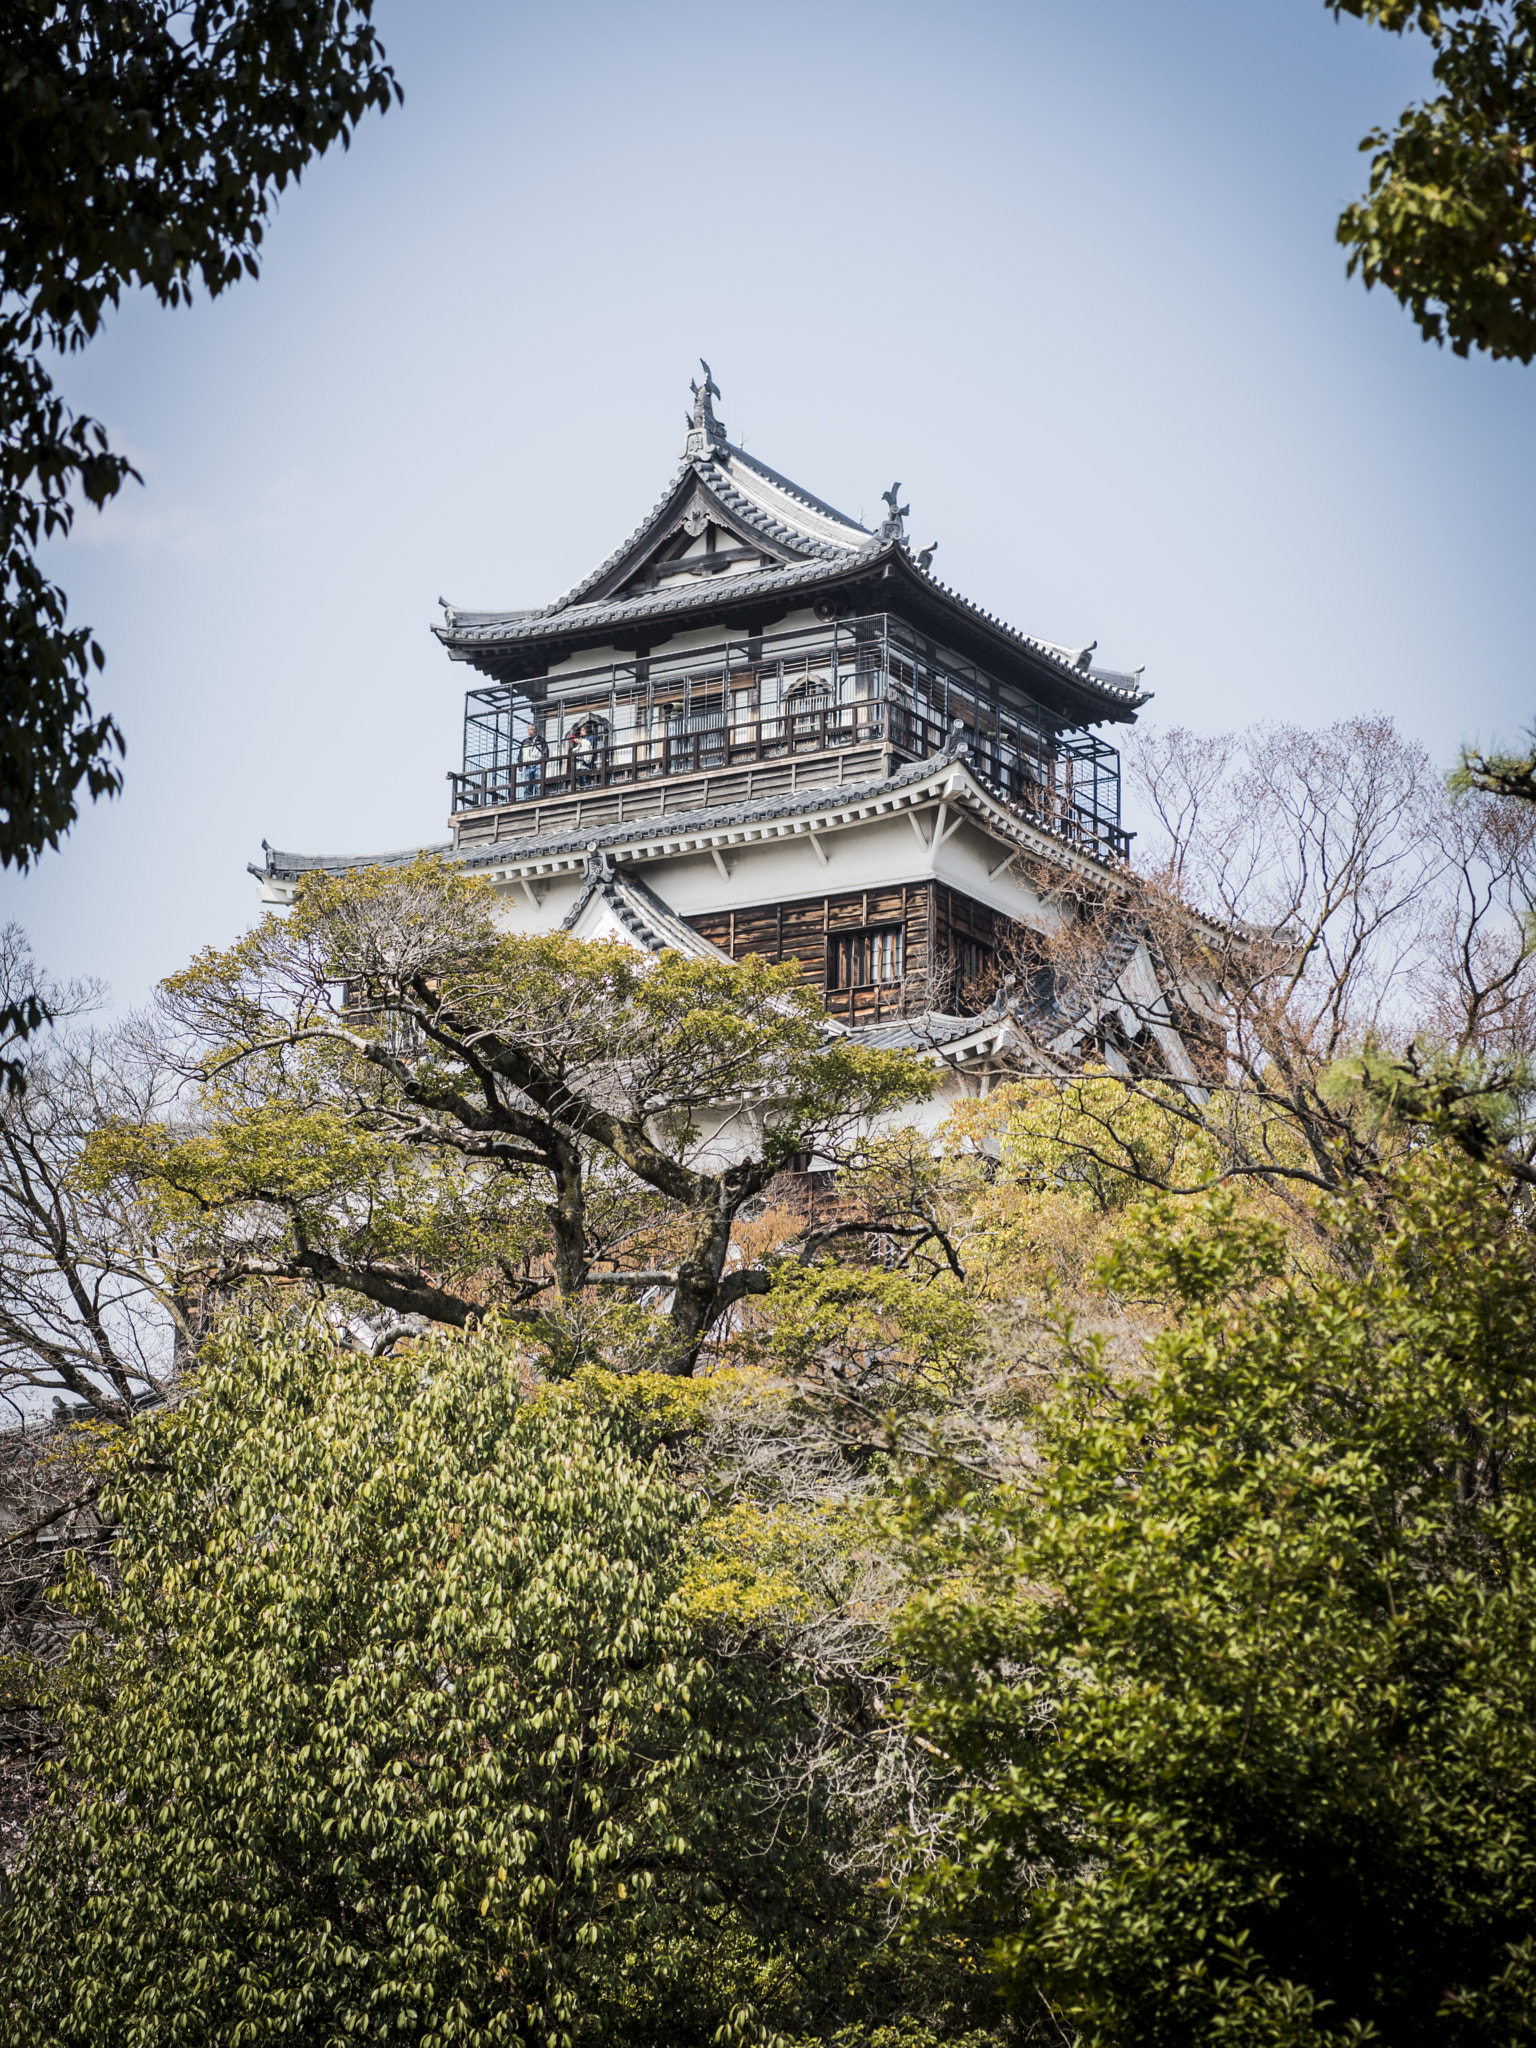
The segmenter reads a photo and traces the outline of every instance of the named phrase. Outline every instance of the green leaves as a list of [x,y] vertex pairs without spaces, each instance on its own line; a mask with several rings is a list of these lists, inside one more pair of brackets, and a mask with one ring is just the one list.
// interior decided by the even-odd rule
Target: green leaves
[[1350,252],[1348,268],[1370,287],[1382,283],[1409,310],[1426,339],[1449,344],[1462,357],[1475,348],[1493,357],[1530,362],[1536,353],[1536,4],[1528,0],[1466,0],[1437,7],[1411,0],[1341,0],[1334,9],[1363,15],[1393,30],[1416,24],[1432,40],[1438,97],[1405,111],[1392,135],[1376,130],[1360,146],[1373,152],[1367,197],[1344,210],[1337,237]]
[[[623,944],[507,935],[497,927],[492,891],[441,862],[425,857],[405,866],[310,879],[289,918],[270,917],[227,952],[207,952],[164,985],[164,1005],[200,1057],[210,1128],[171,1148],[162,1129],[115,1134],[97,1155],[192,1205],[216,1203],[247,1226],[227,1231],[221,1277],[262,1274],[327,1284],[459,1326],[494,1304],[530,1319],[533,1299],[552,1292],[558,1314],[542,1319],[552,1369],[567,1373],[628,1322],[627,1348],[674,1372],[691,1372],[710,1328],[743,1296],[767,1291],[766,1270],[727,1269],[735,1219],[794,1154],[836,1156],[857,1147],[873,1118],[932,1089],[931,1061],[847,1044],[787,967],[644,955]],[[590,1313],[583,1294],[620,1287],[669,1292],[667,1317]]]
[[88,688],[91,673],[104,665],[104,657],[88,628],[67,626],[65,594],[44,576],[34,557],[39,541],[68,532],[73,516],[72,485],[99,507],[135,473],[125,459],[111,455],[100,427],[73,417],[53,391],[21,323],[0,318],[0,733],[0,864],[26,868],[47,845],[56,846],[77,815],[76,793],[83,781],[92,799],[116,793],[121,785],[122,736],[111,719],[92,714]]
[[924,1279],[875,1267],[847,1266],[828,1261],[809,1267],[786,1261],[777,1269],[767,1303],[768,1326],[759,1348],[778,1370],[800,1380],[827,1381],[851,1393],[868,1388],[887,1401],[899,1393],[917,1399],[954,1388],[985,1347],[984,1331],[975,1301],[949,1272]]
[[1104,1276],[1178,1310],[1144,1380],[1113,1379],[1091,1360],[1068,1376],[1039,1419],[1048,1475],[1041,1495],[914,1491],[908,1523],[923,1585],[900,1625],[913,1673],[916,1728],[963,1769],[964,1856],[930,1886],[952,1909],[991,1914],[994,1957],[1028,1999],[1037,1985],[1087,2042],[1462,2042],[1523,2038],[1534,1992],[1528,1936],[1536,1900],[1536,1462],[1536,1271],[1498,1184],[1450,1153],[1426,1155],[1394,1176],[1390,1194],[1346,1199],[1332,1224],[1355,1269],[1286,1277],[1278,1237],[1217,1198],[1180,1212],[1153,1210],[1140,1245],[1116,1252]]
[[99,509],[137,472],[110,448],[100,424],[75,416],[56,394],[40,354],[83,347],[127,288],[146,287],[165,305],[187,303],[198,282],[212,295],[256,270],[264,223],[280,191],[336,139],[345,145],[361,115],[400,96],[371,22],[371,0],[134,0],[114,7],[99,0],[23,0],[7,9],[0,75],[0,303],[0,810],[0,863],[25,867],[74,822],[81,783],[93,798],[118,791],[123,740],[112,720],[92,713],[87,683],[105,659],[89,629],[67,625],[65,594],[42,575],[34,558],[39,539],[69,532],[77,494]]
[[415,1350],[400,1360],[358,1359],[314,1333],[234,1349],[203,1373],[196,1398],[113,1452],[123,1576],[119,1595],[80,1586],[106,1636],[78,1638],[55,1811],[33,1842],[0,1939],[0,2040],[241,2042],[402,2036],[421,2043],[537,2042],[603,2037],[631,2006],[658,2013],[691,1940],[706,1936],[697,1877],[773,1919],[784,1880],[747,1793],[744,1768],[764,1730],[750,1696],[727,1697],[702,1653],[678,1592],[692,1511],[659,1462],[629,1446],[623,1426],[590,1403],[519,1399],[520,1375],[492,1341]]

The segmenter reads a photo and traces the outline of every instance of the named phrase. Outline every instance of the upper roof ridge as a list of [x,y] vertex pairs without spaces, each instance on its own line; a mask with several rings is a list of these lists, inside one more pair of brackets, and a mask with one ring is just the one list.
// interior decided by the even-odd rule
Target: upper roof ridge
[[[848,558],[870,542],[862,529],[847,525],[848,539],[842,538],[841,515],[814,513],[808,521],[809,501],[801,498],[806,510],[794,514],[794,523],[779,514],[776,508],[740,488],[738,465],[733,463],[729,471],[717,462],[707,468],[696,464],[706,488],[724,505],[754,529],[778,543],[825,558]],[[774,490],[786,498],[792,495],[775,484]]]
[[780,492],[858,538],[858,545],[865,545],[876,537],[860,523],[773,469],[739,446],[728,444],[726,451],[733,462],[741,462]]
[[[1092,666],[1096,643],[1072,649],[1024,632],[970,600],[932,571],[934,547],[915,552],[904,531],[907,514],[898,483],[882,494],[886,517],[873,531],[729,441],[712,403],[722,395],[706,359],[699,358],[704,381],[692,380],[687,440],[678,467],[649,511],[604,559],[548,605],[518,609],[471,611],[445,605],[445,625],[432,629],[457,657],[482,665],[480,649],[615,628],[633,631],[732,599],[809,599],[821,583],[839,587],[848,576],[889,574],[899,562],[920,585],[993,635],[1001,635],[1115,717],[1125,717],[1149,699],[1138,670],[1125,674]],[[745,546],[727,554],[729,576],[681,579],[675,586],[638,574],[679,535],[696,537],[718,512],[718,524],[733,525]],[[765,543],[758,569],[750,561],[758,539]]]

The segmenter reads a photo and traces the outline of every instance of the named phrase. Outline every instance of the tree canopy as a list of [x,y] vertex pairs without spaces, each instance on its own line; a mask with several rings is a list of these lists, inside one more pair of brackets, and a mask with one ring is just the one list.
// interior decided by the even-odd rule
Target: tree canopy
[[166,985],[166,1007],[202,1089],[194,1120],[123,1122],[100,1135],[89,1169],[99,1187],[125,1180],[151,1191],[192,1236],[202,1225],[205,1284],[220,1290],[252,1277],[308,1281],[350,1292],[389,1310],[461,1327],[493,1306],[553,1334],[546,1296],[574,1316],[585,1290],[663,1291],[671,1303],[654,1327],[654,1364],[689,1372],[710,1329],[737,1303],[771,1284],[768,1270],[732,1259],[734,1222],[796,1156],[842,1157],[867,1135],[874,1119],[930,1092],[932,1065],[919,1055],[866,1048],[831,1026],[789,967],[641,955],[625,944],[511,936],[499,927],[490,890],[426,858],[406,867],[311,880],[288,917],[270,916],[232,950],[207,954]]
[[[339,1364],[330,1334],[273,1336],[207,1370],[195,1404],[152,1424],[111,1458],[121,1584],[110,1598],[83,1572],[73,1596],[110,1629],[110,1655],[91,1632],[78,1636],[64,1709],[71,1804],[39,1838],[10,1914],[0,1981],[0,2038],[10,2041],[407,2039],[429,2044],[624,2039],[678,1993],[718,1914],[771,1943],[793,1920],[798,1838],[783,1816],[754,1812],[752,1754],[769,1730],[748,1689],[724,1689],[685,1610],[680,1583],[692,1510],[664,1466],[589,1404],[525,1399],[519,1372],[495,1342]],[[749,2037],[751,2013],[714,2015]]]
[[[91,1421],[0,1441],[0,1857],[16,1888],[0,1929],[0,2040],[469,2038],[907,2048],[1242,2043],[1244,2048],[1502,2048],[1536,2023],[1536,1490],[1536,1136],[1536,819],[1516,756],[1469,757],[1452,794],[1381,720],[1311,734],[1167,735],[1141,752],[1166,829],[1142,873],[1066,899],[1037,956],[1100,1029],[1070,1073],[1029,1057],[933,1125],[902,1126],[933,1069],[850,1042],[779,969],[507,935],[487,892],[435,861],[317,881],[235,947],[202,955],[124,1035],[62,1030],[0,1119],[1,1385],[87,1387]],[[13,934],[0,959],[16,988],[45,987]],[[1092,963],[1107,943],[1127,966],[1108,1006]],[[1177,1023],[1188,1070],[1160,1058]]]
[[1026,2001],[1038,1989],[1085,2043],[1488,2041],[1524,2038],[1536,2009],[1536,1487],[1536,1273],[1523,1203],[1512,1215],[1504,1180],[1432,1152],[1402,1168],[1387,1203],[1339,1196],[1348,1265],[1297,1270],[1280,1230],[1221,1195],[1155,1211],[1103,1261],[1103,1282],[1174,1315],[1140,1378],[1108,1373],[1100,1345],[1074,1344],[1034,1426],[1043,1461],[1036,1482],[986,1489],[957,1476],[913,1487],[907,1515],[921,1589],[897,1626],[912,1667],[916,1728],[965,1771],[963,1844],[928,1880],[948,1903],[994,1909],[993,1956]]
[[400,96],[364,0],[8,0],[0,79],[0,571],[0,864],[25,867],[73,823],[82,782],[93,798],[118,790],[123,739],[113,720],[92,711],[88,682],[105,658],[89,627],[68,625],[65,594],[37,565],[38,543],[69,531],[77,498],[100,508],[136,473],[95,421],[75,415],[56,391],[43,356],[83,348],[126,290],[141,286],[172,307],[257,274],[264,226],[281,191],[336,140],[346,144],[362,115]]
[[1426,339],[1447,343],[1462,357],[1472,350],[1528,363],[1536,353],[1536,7],[1531,0],[1327,0],[1335,14],[1352,14],[1394,32],[1421,31],[1432,44],[1436,97],[1405,110],[1392,133],[1376,129],[1360,146],[1373,153],[1367,195],[1344,210],[1338,225],[1338,239],[1349,251],[1349,271],[1361,275],[1368,288],[1381,283],[1408,309]]

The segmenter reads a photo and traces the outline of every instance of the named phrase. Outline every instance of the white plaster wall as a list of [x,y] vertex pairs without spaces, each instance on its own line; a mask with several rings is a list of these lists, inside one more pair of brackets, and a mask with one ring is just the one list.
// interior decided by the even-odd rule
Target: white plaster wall
[[1001,865],[1017,849],[967,821],[937,850],[934,869],[937,879],[1009,917],[1037,928],[1044,928],[1057,914],[1046,910],[1037,893],[1019,876],[1016,866]]
[[[698,1139],[689,1161],[702,1169],[722,1167],[758,1151],[763,1141],[765,1118],[762,1104],[743,1104],[739,1110],[704,1110],[697,1114]],[[955,1102],[978,1091],[973,1079],[970,1084],[951,1070],[944,1070],[933,1095],[925,1102],[916,1102],[872,1120],[863,1135],[885,1133],[912,1127],[933,1141]],[[831,1161],[813,1157],[812,1168],[831,1166]]]
[[581,936],[590,943],[603,943],[618,940],[633,947],[633,939],[607,902],[599,899],[595,909],[591,908],[583,914]]
[[[535,881],[526,888],[520,884],[494,884],[498,922],[507,932],[525,936],[536,936],[558,931],[585,886],[582,874],[578,872],[548,881]],[[530,901],[529,888],[538,902]]]
[[[1021,923],[1041,929],[1049,915],[1034,891],[1005,862],[1011,846],[966,821],[936,850],[919,839],[931,840],[937,811],[931,808],[915,814],[896,813],[837,829],[818,829],[815,837],[826,857],[824,865],[808,832],[718,849],[729,878],[723,878],[708,849],[633,864],[633,869],[673,910],[686,917],[858,890],[920,884],[935,878]],[[533,934],[557,929],[581,890],[582,877],[575,871],[549,881],[495,883],[505,929]],[[529,900],[529,885],[539,901]]]
[[932,870],[906,819],[894,816],[865,822],[856,828],[818,831],[816,835],[827,861],[823,866],[808,833],[718,849],[730,875],[725,881],[708,851],[681,855],[638,867],[646,883],[683,916],[745,908],[851,890],[921,882]]

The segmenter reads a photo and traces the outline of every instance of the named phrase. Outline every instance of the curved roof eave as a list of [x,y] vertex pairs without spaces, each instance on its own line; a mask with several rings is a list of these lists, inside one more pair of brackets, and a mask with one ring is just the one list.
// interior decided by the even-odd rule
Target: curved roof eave
[[[774,546],[821,558],[852,558],[875,538],[864,527],[740,449],[726,443],[724,463],[716,455],[684,457],[649,512],[602,561],[548,605],[495,612],[449,608],[450,628],[487,629],[497,625],[552,620],[578,607],[615,577],[666,523],[673,506],[696,486],[717,500],[724,515],[743,523]],[[742,491],[733,482],[731,472],[738,464],[770,487],[769,496],[785,501],[783,516],[759,495]]]
[[714,579],[709,584],[605,603],[571,606],[560,612],[503,615],[474,623],[431,628],[450,654],[493,676],[524,650],[586,639],[592,646],[652,623],[671,623],[694,614],[702,621],[736,607],[797,596],[807,599],[843,584],[900,573],[919,597],[982,642],[1006,651],[1069,696],[1085,719],[1131,720],[1151,694],[1107,682],[1074,667],[1052,648],[975,605],[915,563],[905,542],[894,540],[857,555],[785,566],[753,574]]

